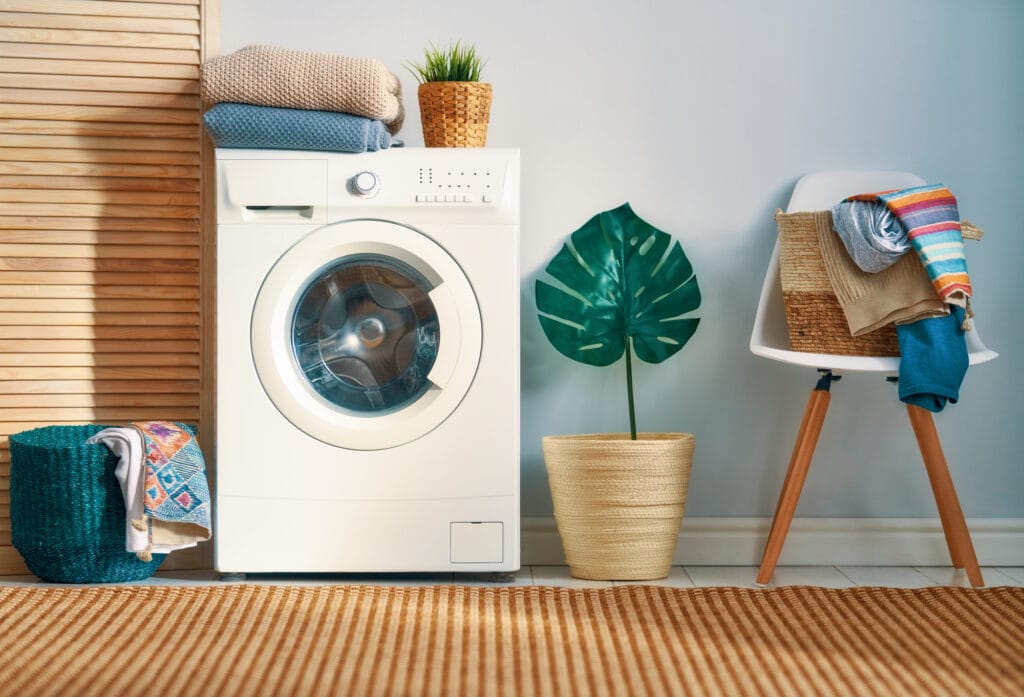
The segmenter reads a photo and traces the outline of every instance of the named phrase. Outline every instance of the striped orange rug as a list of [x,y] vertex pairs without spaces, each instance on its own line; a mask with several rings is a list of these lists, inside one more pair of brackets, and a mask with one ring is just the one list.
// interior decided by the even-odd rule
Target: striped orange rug
[[237,586],[57,588],[0,588],[0,693],[7,695],[437,695],[447,697],[532,695],[977,695],[987,697],[1024,695],[1024,589],[828,589],[797,587],[769,590],[714,588],[682,590],[644,585],[585,590],[544,587]]

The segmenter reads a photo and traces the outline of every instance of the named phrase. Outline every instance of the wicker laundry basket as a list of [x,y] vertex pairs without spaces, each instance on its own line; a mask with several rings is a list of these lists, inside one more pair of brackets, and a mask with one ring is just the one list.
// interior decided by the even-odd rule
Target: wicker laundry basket
[[571,573],[574,577],[595,580],[651,580],[665,578],[670,570],[685,507],[695,441],[692,434],[668,433],[640,433],[635,441],[627,434],[605,434],[570,436],[550,436],[543,438],[543,447],[557,526]]
[[889,325],[870,333],[855,337],[850,334],[849,325],[830,282],[819,245],[815,212],[785,213],[777,210],[775,218],[778,227],[780,256],[780,271],[785,311],[791,347],[794,351],[857,356],[899,356],[895,325]]
[[472,82],[428,82],[419,84],[418,93],[425,147],[484,147],[486,143],[492,97],[492,87],[490,83]]
[[125,510],[122,493],[114,473],[118,459],[105,445],[85,445],[84,441],[106,427],[97,425],[49,426],[10,435],[11,463],[11,481],[10,485],[12,541],[32,573],[47,581],[69,583],[123,582],[145,579],[156,571],[166,555],[154,553],[152,562],[144,562],[125,550]]
[[[899,351],[895,325],[889,325],[872,332],[858,336],[851,336],[848,322],[832,288],[821,252],[816,225],[816,217],[823,212],[783,213],[780,209],[775,216],[779,236],[781,284],[791,348],[795,351],[856,356],[899,356]],[[982,230],[965,220],[962,224],[963,239],[981,240]]]

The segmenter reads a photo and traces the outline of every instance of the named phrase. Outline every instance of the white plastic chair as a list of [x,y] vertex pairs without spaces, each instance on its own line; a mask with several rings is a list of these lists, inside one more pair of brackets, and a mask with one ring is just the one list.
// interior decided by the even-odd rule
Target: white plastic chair
[[[830,401],[830,385],[845,371],[880,373],[894,380],[899,367],[900,357],[852,356],[799,352],[790,349],[781,288],[779,250],[776,243],[768,268],[757,311],[750,343],[751,353],[773,360],[816,368],[821,375],[808,400],[780,496],[757,578],[758,584],[767,584],[771,578],[791,523]],[[972,586],[984,586],[973,546],[930,412],[908,404],[907,411],[929,476],[954,568],[964,569]],[[806,175],[797,182],[786,212],[825,210],[851,194],[924,185],[925,181],[912,173],[889,171],[826,171]],[[974,329],[966,334],[970,366],[994,360],[999,355],[983,345],[974,320]]]

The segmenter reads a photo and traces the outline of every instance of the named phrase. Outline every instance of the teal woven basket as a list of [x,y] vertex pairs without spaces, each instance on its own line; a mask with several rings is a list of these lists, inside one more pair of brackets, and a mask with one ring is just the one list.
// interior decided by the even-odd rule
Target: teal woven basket
[[10,435],[11,467],[10,481],[12,542],[33,574],[47,581],[69,583],[125,582],[148,578],[157,570],[166,555],[153,554],[153,561],[144,562],[125,550],[125,508],[119,484],[114,473],[118,459],[105,445],[85,445],[83,441],[107,427],[96,425],[50,426]]

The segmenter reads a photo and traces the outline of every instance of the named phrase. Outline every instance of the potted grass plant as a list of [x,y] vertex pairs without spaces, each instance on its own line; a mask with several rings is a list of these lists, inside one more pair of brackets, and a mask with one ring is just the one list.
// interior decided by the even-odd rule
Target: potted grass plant
[[492,94],[492,85],[480,81],[483,62],[473,45],[465,45],[457,41],[442,49],[432,45],[426,49],[423,63],[411,63],[406,66],[419,81],[418,96],[425,146],[430,147],[484,147],[486,142]]
[[695,438],[693,434],[637,432],[633,380],[633,356],[647,363],[660,363],[678,352],[694,334],[700,320],[689,315],[700,306],[701,296],[693,268],[678,242],[638,217],[628,203],[594,216],[573,233],[545,269],[550,281],[542,278],[536,281],[536,303],[543,331],[555,349],[571,359],[594,366],[611,366],[625,356],[626,410],[629,416],[630,433],[554,436],[543,438],[543,449],[558,529],[571,573],[575,577],[598,580],[647,580],[664,578],[669,572],[685,506]]

